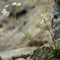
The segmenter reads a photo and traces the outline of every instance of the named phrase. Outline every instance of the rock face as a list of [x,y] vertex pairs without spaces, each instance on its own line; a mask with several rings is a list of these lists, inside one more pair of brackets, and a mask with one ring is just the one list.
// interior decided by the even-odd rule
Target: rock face
[[[50,40],[52,38],[49,39],[48,35],[49,36],[48,30],[47,32],[46,27],[44,24],[40,25],[41,18],[40,15],[41,14],[43,9],[47,9],[48,12],[47,15],[50,15],[50,12],[52,4],[51,5],[52,1],[48,0],[50,1],[46,0],[0,0],[0,9],[1,7],[0,12],[0,52],[3,51],[14,49],[22,47],[26,47],[30,41],[29,42],[29,38],[28,40],[25,36],[14,21],[13,20],[8,18],[4,16],[2,16],[1,11],[2,13],[2,8],[3,10],[4,6],[8,4],[11,5],[11,3],[16,2],[20,2],[21,4],[21,6],[16,9],[16,10],[12,7],[10,5],[9,10],[11,13],[13,17],[16,13],[17,18],[17,22],[21,25],[19,26],[23,26],[22,27],[26,32],[29,36],[30,35],[33,40],[41,41],[42,39],[42,41],[46,40]],[[52,28],[50,26],[50,22],[48,21],[47,23],[50,28]]]
[[[34,47],[26,47],[24,48],[14,49],[14,50],[2,52],[0,54],[0,60],[31,60],[31,56],[33,52],[36,48]],[[9,55],[8,56],[8,54],[9,54]]]
[[[53,34],[54,38],[55,38],[57,43],[60,45],[60,0],[55,0],[55,2],[53,7],[52,16],[51,14],[52,19],[51,24],[52,22]],[[50,52],[49,49],[47,49],[39,48],[35,50],[33,54],[33,58],[31,59],[36,60],[48,60],[48,56],[46,54],[48,54]],[[56,60],[60,60],[60,59],[56,59]],[[45,52],[45,55],[44,53]],[[60,58],[60,55],[59,56]],[[54,59],[53,58],[53,60],[54,60]]]
[[50,48],[48,47],[41,47],[37,49],[33,52],[33,55],[32,60],[48,60],[48,55],[50,51]]
[[55,0],[55,3],[53,9],[52,14],[51,18],[52,16],[52,24],[54,37],[55,38],[57,43],[60,44],[60,0]]

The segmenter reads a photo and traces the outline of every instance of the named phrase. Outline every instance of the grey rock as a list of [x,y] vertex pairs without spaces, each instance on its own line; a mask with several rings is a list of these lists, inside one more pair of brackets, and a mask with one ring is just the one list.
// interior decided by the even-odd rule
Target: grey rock
[[[60,6],[59,2],[60,4],[60,0],[55,0],[55,2],[53,8],[51,18],[53,19],[51,20],[53,31],[53,35],[56,40],[57,43],[60,44]],[[48,53],[49,55],[50,49],[39,48],[37,49],[33,52],[33,56],[32,59],[35,60],[48,60],[48,55],[47,55]],[[45,54],[44,55],[44,53],[45,53]]]
[[15,60],[25,60],[27,59],[20,58],[18,59]]
[[[26,45],[30,42],[29,39],[26,38],[26,37],[22,32],[17,25],[13,20],[14,19],[10,19],[4,16],[2,16],[2,12],[1,14],[3,7],[4,9],[4,6],[8,4],[11,5],[11,3],[16,2],[20,2],[21,4],[22,5],[15,10],[14,9],[12,6],[9,7],[10,11],[12,14],[13,17],[16,13],[17,15],[17,21],[20,25],[25,31],[28,35],[30,35],[32,39],[42,41],[49,40],[50,41],[51,39],[52,38],[49,39],[49,32],[45,29],[43,28],[47,28],[46,27],[44,24],[40,25],[41,19],[40,14],[41,14],[43,9],[47,9],[48,13],[49,14],[50,14],[50,10],[52,9],[50,9],[52,5],[51,1],[52,2],[53,1],[48,0],[50,1],[46,0],[0,0],[0,9],[1,7],[0,12],[0,52],[3,51],[5,51],[15,49],[22,47],[25,47],[29,45]],[[50,23],[49,20],[47,23],[51,29]],[[48,5],[51,4],[51,6]]]
[[60,0],[56,0],[54,4],[51,17],[52,17],[52,23],[51,21],[53,30],[53,35],[56,40],[57,43],[60,44]]
[[1,58],[0,59],[5,60],[9,60],[9,59],[13,60],[17,60],[21,58],[26,59],[28,58],[26,57],[30,57],[28,56],[32,55],[33,51],[37,48],[33,47],[27,47],[23,48],[15,49],[14,50],[2,52],[0,54]]
[[51,50],[47,47],[41,47],[37,49],[33,52],[33,55],[32,60],[48,60],[48,55],[50,51],[48,50]]

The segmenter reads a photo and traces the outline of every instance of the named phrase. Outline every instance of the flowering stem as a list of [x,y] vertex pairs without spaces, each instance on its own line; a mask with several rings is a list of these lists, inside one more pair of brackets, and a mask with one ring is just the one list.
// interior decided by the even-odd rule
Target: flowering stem
[[31,42],[33,45],[33,46],[37,47],[32,40],[30,36],[29,36],[25,33],[25,29],[24,31],[21,26],[19,24],[16,19],[16,17],[12,17],[15,22],[16,22],[19,27],[19,28],[24,34]]
[[52,32],[51,34],[49,27],[48,29],[48,25],[47,25],[45,20],[44,19],[45,26],[46,24],[47,29],[49,32],[52,38],[52,40],[54,43],[55,49],[56,47],[56,43],[54,38],[53,37]]

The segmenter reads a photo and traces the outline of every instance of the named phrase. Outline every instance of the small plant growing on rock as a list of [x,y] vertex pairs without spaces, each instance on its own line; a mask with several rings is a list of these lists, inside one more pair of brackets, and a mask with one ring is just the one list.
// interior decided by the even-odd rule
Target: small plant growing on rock
[[48,60],[60,60],[60,47],[58,46],[54,47],[56,48],[51,49],[51,51],[49,55]]
[[[35,47],[37,47],[33,42],[30,36],[26,34],[25,30],[23,30],[23,29],[17,21],[16,15],[12,16],[10,15],[10,11],[7,11],[7,10],[9,6],[9,5],[5,5],[7,6],[4,6],[4,8],[2,12],[3,16],[5,16],[14,20],[14,21],[19,27],[19,28],[24,34],[31,42]],[[15,2],[11,4],[11,6],[12,6],[17,9],[20,5],[21,7],[21,3],[19,3]]]
[[60,47],[56,42],[51,32],[50,31],[50,30],[46,22],[48,20],[46,16],[46,10],[43,10],[43,14],[41,14],[42,20],[40,24],[45,23],[46,27],[52,38],[53,43],[54,47],[50,45],[52,44],[49,43],[50,47],[50,53],[48,55],[48,60],[60,60]]
[[[44,9],[43,14],[41,14],[42,19],[41,24],[44,23],[45,23],[46,27],[50,34],[52,38],[53,44],[54,42],[54,47],[51,46],[51,44],[49,44],[51,48],[50,47],[50,52],[48,56],[48,60],[60,60],[60,49],[59,45],[57,45],[54,38],[53,37],[52,33],[50,31],[48,26],[46,22],[48,20],[46,16],[46,9],[45,11]],[[28,36],[22,28],[17,21],[16,16],[15,14],[14,17],[11,16],[9,10],[8,12],[6,8],[10,7],[8,6],[10,5],[6,5],[5,8],[6,9],[3,9],[2,13],[4,14],[2,15],[6,15],[5,16],[13,19],[19,27],[20,29],[24,34],[31,42],[35,47],[37,47],[33,42],[30,36]],[[11,4],[13,7],[18,8],[21,4],[22,3],[17,3],[15,2]]]

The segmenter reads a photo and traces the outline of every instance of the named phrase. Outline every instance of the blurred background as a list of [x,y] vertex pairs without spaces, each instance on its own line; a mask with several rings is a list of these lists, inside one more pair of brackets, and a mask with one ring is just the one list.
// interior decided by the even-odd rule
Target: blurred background
[[11,19],[7,17],[2,15],[2,13],[1,13],[4,8],[5,5],[9,4],[9,5],[13,3],[14,2],[21,3],[21,6],[16,9],[13,9],[10,5],[9,9],[10,7],[10,11],[13,17],[14,14],[18,15],[16,16],[17,18],[17,20],[20,25],[25,31],[27,35],[31,36],[31,38],[36,45],[40,47],[41,46],[45,44],[46,44],[51,41],[51,37],[47,29],[46,28],[45,24],[43,23],[44,24],[40,24],[41,20],[41,18],[42,10],[46,9],[47,11],[47,16],[48,20],[47,23],[50,29],[50,31],[52,31],[51,24],[51,20],[50,16],[52,9],[53,4],[53,0],[0,0],[0,52],[5,51],[11,50],[23,47],[28,47],[26,46],[30,47],[28,46],[33,46],[33,44],[31,44],[30,40],[27,38],[26,37],[23,33],[19,28],[15,22]]

